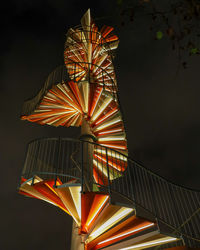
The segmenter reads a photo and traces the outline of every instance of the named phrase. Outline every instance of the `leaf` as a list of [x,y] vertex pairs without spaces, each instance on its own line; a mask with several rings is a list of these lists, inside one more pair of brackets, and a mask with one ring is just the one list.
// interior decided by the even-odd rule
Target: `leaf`
[[163,34],[162,31],[157,31],[156,36],[157,39],[159,40],[163,38]]
[[190,49],[190,53],[193,54],[193,55],[198,53],[198,48],[195,47]]

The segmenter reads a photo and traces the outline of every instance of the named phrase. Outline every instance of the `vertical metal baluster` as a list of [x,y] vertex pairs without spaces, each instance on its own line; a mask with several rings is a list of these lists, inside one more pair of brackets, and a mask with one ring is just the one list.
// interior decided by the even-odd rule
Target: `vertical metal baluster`
[[[44,171],[43,169],[44,172],[48,172],[48,165],[49,167],[48,160],[49,160],[48,153],[48,143],[49,145],[48,141],[50,140],[46,140],[44,146],[43,158],[44,160]],[[46,180],[46,175],[45,178]]]
[[124,175],[125,175],[126,179],[126,185],[127,189],[126,196],[130,198],[130,186],[128,182],[130,182],[127,180],[129,180],[128,176],[128,172],[126,168],[125,170],[125,165],[124,156],[123,159],[121,161],[123,168],[123,170],[121,166],[121,174]]
[[52,165],[51,158],[51,154],[52,156],[51,151],[52,146],[50,145],[52,145],[52,141],[51,140],[47,142],[47,160],[46,165],[47,163],[47,172],[51,167],[51,172],[53,172],[52,167],[53,163]]
[[[37,157],[39,150],[40,145],[40,141],[38,142],[39,141],[35,141],[34,144],[36,144],[36,150],[34,150],[35,156],[33,160],[33,171],[35,168],[36,170],[37,164]],[[34,183],[35,176],[34,171],[33,172],[34,176],[33,174],[31,185],[35,184]]]
[[28,151],[30,143],[27,148],[26,146],[26,151],[24,159],[24,163],[23,166],[24,166],[20,177],[19,180],[19,188],[21,185],[21,177],[25,177],[26,178],[25,176],[27,175],[26,171],[27,172],[26,168],[27,169],[28,155]]
[[65,173],[66,174],[64,171],[64,164],[65,150],[66,141],[64,140],[62,140],[61,149],[61,163],[60,172],[62,175],[62,177],[64,181],[65,184],[67,180],[66,177]]
[[107,169],[108,183],[108,189],[109,195],[111,195],[111,191],[110,178],[109,170],[108,159],[107,146],[106,148],[106,161]]
[[56,170],[55,174],[54,187],[56,187],[57,177],[59,162],[60,158],[59,160],[60,152],[61,143],[61,139],[59,136],[57,140],[57,145],[55,158],[55,162]]
[[100,175],[101,173],[103,181],[103,186],[106,186],[106,177],[103,172],[103,164],[104,164],[102,160],[102,157],[103,155],[101,150],[101,155],[100,164],[101,168],[100,173],[101,171]]
[[[97,179],[97,183],[101,182],[99,181],[100,179],[99,178],[99,174],[98,167],[97,167],[96,166]],[[98,156],[98,148],[95,144],[96,150],[96,155]],[[97,165],[98,166],[98,165],[99,158],[97,157],[96,159]]]
[[84,171],[83,156],[83,147],[84,141],[80,141],[81,145],[81,192],[85,191],[83,190],[84,180]]
[[[131,178],[130,169],[130,165],[128,163],[130,162],[131,163],[128,159],[127,157],[126,159],[127,163],[127,167],[129,179],[131,190],[130,198],[133,200],[134,200],[134,194],[132,182]],[[124,168],[125,166],[125,160],[124,162]]]
[[27,150],[26,158],[25,162],[26,166],[26,169],[28,169],[28,171],[25,171],[26,175],[27,180],[28,179],[31,177],[29,177],[32,172],[32,161],[30,156],[31,156],[32,143],[29,143]]

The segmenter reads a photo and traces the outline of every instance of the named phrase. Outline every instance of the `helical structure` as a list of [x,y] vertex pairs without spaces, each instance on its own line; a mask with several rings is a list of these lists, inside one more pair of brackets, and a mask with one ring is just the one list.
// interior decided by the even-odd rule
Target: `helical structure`
[[[147,170],[129,158],[125,130],[119,103],[116,77],[113,64],[114,52],[118,45],[118,38],[113,32],[113,27],[103,26],[100,30],[92,20],[89,9],[81,20],[81,26],[68,29],[64,50],[64,67],[58,68],[50,74],[43,87],[35,97],[24,104],[23,113],[20,119],[44,125],[68,127],[72,126],[81,127],[80,139],[58,138],[46,138],[33,141],[29,144],[20,183],[19,192],[23,195],[45,201],[61,209],[72,217],[74,222],[74,228],[72,234],[71,250],[120,249],[145,249],[168,244],[175,246],[183,246],[182,234],[177,223],[183,215],[175,215],[176,211],[174,204],[184,192],[184,202],[186,197],[190,197],[196,206],[199,194],[195,192],[184,191],[169,183]],[[185,207],[192,215],[194,206],[191,206],[189,211],[187,201]],[[169,213],[167,222],[162,219]],[[185,224],[189,221],[185,216]],[[172,194],[177,199],[171,199]]]

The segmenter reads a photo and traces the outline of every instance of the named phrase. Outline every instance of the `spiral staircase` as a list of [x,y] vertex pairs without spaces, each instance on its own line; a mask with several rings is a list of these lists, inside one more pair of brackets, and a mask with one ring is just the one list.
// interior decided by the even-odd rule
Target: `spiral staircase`
[[90,15],[89,9],[81,20],[81,25],[68,30],[64,52],[64,59],[65,65],[57,68],[50,74],[43,87],[35,97],[24,104],[21,119],[44,125],[69,127],[73,126],[80,127],[81,131],[79,140],[67,138],[47,138],[37,139],[29,143],[19,189],[19,193],[29,197],[45,201],[61,209],[73,218],[71,249],[77,250],[82,249],[92,250],[99,249],[191,249],[200,248],[200,192],[178,186],[151,172],[133,160],[128,157],[127,142],[122,114],[120,109],[117,84],[113,63],[114,51],[118,45],[118,38],[113,32],[113,27],[105,26],[99,30]]

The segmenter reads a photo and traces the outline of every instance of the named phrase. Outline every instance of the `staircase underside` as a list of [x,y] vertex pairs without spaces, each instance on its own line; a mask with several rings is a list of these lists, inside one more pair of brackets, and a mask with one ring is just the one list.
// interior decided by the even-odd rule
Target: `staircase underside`
[[34,178],[26,179],[22,178],[21,185],[19,189],[20,193],[26,196],[39,199],[50,203],[58,207],[71,216],[79,227],[79,234],[82,235],[82,239],[87,250],[104,249],[143,249],[155,247],[173,243],[183,245],[183,241],[178,237],[173,236],[161,233],[156,220],[155,219],[150,220],[138,215],[133,203],[127,202],[125,198],[117,200],[116,196],[109,195],[108,193],[102,192],[87,192],[81,193],[81,185],[73,179],[67,183],[62,183],[58,177],[57,180],[44,180],[38,176],[34,176]]

